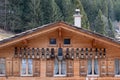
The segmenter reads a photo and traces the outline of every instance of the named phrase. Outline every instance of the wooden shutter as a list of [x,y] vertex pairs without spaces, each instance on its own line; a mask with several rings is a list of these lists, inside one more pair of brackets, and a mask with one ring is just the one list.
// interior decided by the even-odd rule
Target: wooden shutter
[[101,59],[100,62],[100,76],[106,76],[107,74],[107,63],[106,59]]
[[46,60],[46,76],[48,77],[52,77],[53,76],[54,66],[54,61],[52,60]]
[[67,76],[69,77],[73,76],[73,68],[74,70],[73,63],[75,61],[72,60],[67,60]]
[[41,76],[40,75],[40,59],[35,59],[34,62],[33,67],[34,65],[33,69],[34,67],[33,71],[34,71],[33,75],[37,77]]
[[87,74],[87,60],[80,60],[80,76],[86,76]]
[[20,59],[18,58],[13,58],[13,76],[20,76]]
[[114,76],[114,59],[110,58],[108,58],[107,63],[107,72],[108,76]]
[[12,58],[8,59],[10,58],[6,59],[6,72],[7,76],[12,76]]

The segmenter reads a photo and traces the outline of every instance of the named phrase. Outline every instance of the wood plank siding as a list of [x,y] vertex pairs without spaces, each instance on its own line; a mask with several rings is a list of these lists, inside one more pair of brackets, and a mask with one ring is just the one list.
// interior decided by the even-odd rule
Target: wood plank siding
[[76,28],[75,26],[69,25],[63,22],[58,22],[52,24],[43,26],[42,28],[34,29],[31,31],[24,32],[8,39],[4,40],[0,42],[0,80],[52,80],[120,80],[119,69],[120,71],[119,61],[120,63],[120,46],[119,42],[116,41],[107,37],[102,36],[102,35],[85,30]]

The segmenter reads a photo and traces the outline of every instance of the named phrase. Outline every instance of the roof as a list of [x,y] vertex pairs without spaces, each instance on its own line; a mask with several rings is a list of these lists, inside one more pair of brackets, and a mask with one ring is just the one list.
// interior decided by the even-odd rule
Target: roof
[[75,26],[62,21],[58,21],[60,22],[56,22],[48,24],[35,28],[34,28],[30,30],[28,30],[24,32],[20,33],[8,38],[4,39],[1,41],[0,40],[0,45],[10,41],[13,41],[14,40],[22,37],[33,33],[46,27],[48,27],[55,24],[62,24],[60,23],[67,25],[76,29],[80,31],[81,32],[91,35],[93,35],[100,38],[104,39],[117,44],[120,44],[120,42],[116,40],[113,38],[108,37],[95,32],[90,31],[82,28],[79,28]]

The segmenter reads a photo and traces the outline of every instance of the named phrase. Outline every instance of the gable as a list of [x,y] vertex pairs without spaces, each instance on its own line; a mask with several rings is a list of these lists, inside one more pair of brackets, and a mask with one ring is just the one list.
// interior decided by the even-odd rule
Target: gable
[[0,41],[0,48],[5,46],[12,45],[19,43],[19,42],[24,44],[27,43],[27,40],[32,39],[33,39],[38,36],[40,35],[49,34],[50,32],[54,32],[54,31],[58,32],[57,31],[60,27],[62,30],[62,32],[67,33],[69,35],[74,35],[72,34],[76,35],[80,35],[79,37],[81,36],[86,39],[89,39],[92,43],[93,46],[97,44],[95,43],[101,42],[98,44],[104,43],[114,46],[118,46],[116,47],[120,48],[120,46],[119,42],[115,41],[115,40],[101,35],[87,30],[81,28],[75,27],[77,26],[70,25],[66,23],[62,22],[55,22],[57,23],[53,23],[41,26],[42,27],[35,28],[31,30],[29,30],[25,32],[18,34],[10,38]]

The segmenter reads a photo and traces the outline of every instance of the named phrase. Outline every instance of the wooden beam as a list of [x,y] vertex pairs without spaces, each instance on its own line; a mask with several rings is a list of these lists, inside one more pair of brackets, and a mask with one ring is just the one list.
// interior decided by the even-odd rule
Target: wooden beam
[[96,43],[95,39],[93,39],[91,44],[93,49],[94,48],[96,47]]
[[62,32],[60,27],[58,31],[59,43],[58,47],[61,48],[62,42],[61,44],[62,40]]

